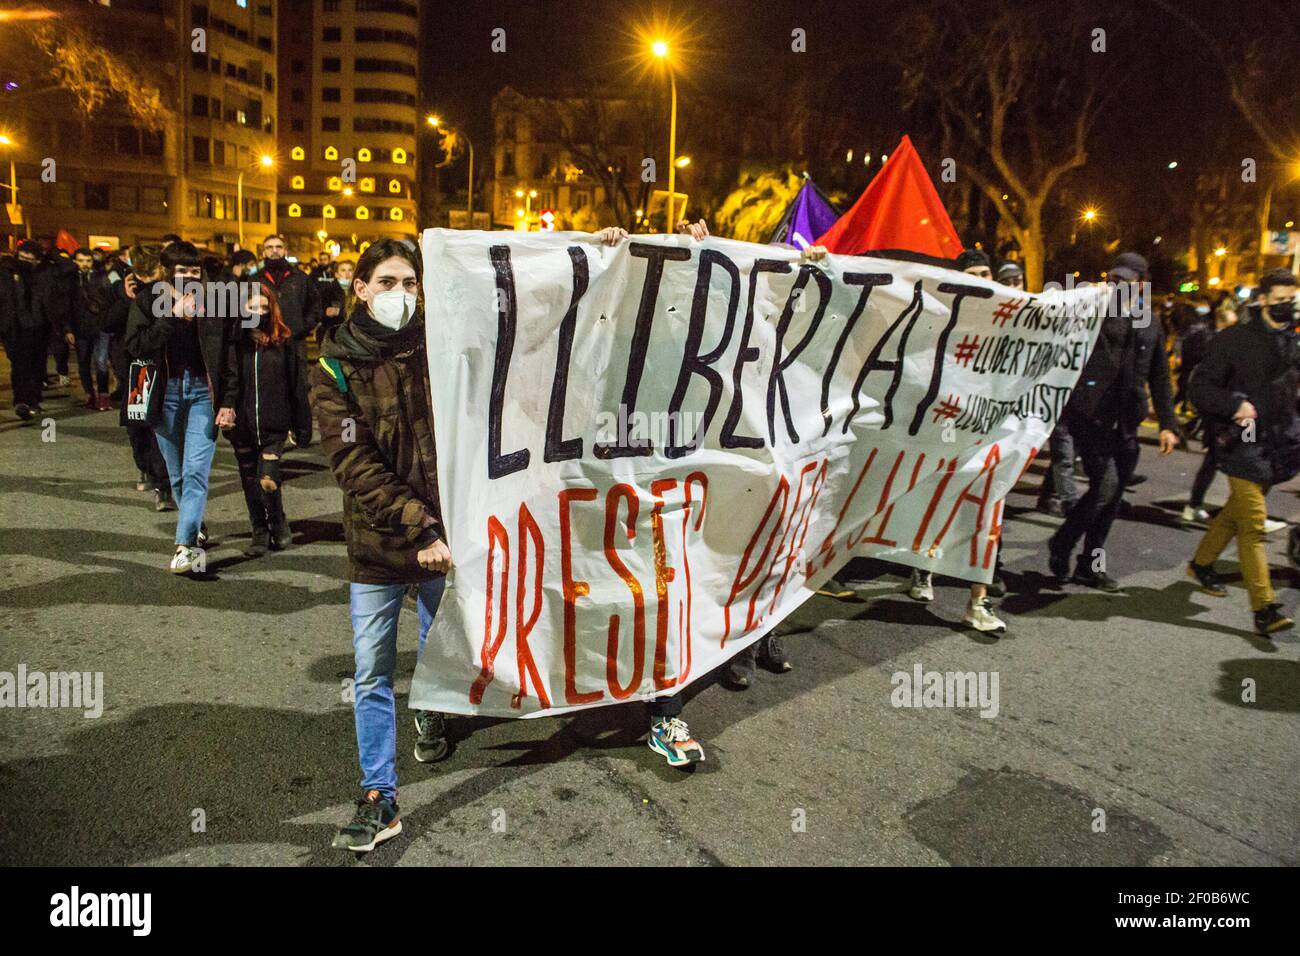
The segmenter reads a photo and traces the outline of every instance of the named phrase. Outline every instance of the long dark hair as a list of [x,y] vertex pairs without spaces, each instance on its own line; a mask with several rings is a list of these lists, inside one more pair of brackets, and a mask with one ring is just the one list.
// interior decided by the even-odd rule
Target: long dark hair
[[418,284],[422,287],[422,265],[418,251],[410,241],[385,238],[377,240],[367,247],[356,262],[352,283],[348,289],[344,315],[350,316],[354,311],[359,301],[355,293],[355,282],[359,280],[367,284],[375,271],[382,262],[394,257],[403,259],[413,267]]

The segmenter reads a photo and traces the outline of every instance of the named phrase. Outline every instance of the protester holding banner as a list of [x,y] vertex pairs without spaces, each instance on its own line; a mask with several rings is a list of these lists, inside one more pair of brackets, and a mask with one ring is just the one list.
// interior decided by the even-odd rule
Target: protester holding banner
[[262,556],[269,550],[283,550],[291,539],[290,527],[283,507],[281,465],[286,437],[295,420],[300,420],[301,412],[295,408],[301,391],[299,384],[305,373],[298,360],[298,350],[286,346],[292,335],[282,320],[276,297],[263,286],[253,286],[257,290],[244,305],[250,325],[236,339],[237,388],[229,403],[235,408],[235,424],[225,432],[233,446],[250,521],[251,541],[245,555]]
[[[992,605],[988,598],[989,587],[979,582],[969,585],[970,597],[962,619],[963,623],[979,632],[999,634],[1006,631],[1006,624],[993,613]],[[980,249],[965,249],[956,260],[957,267],[967,274],[983,279],[992,279],[991,263],[987,254]],[[915,600],[929,602],[934,600],[933,579],[932,571],[917,568],[913,570],[909,587],[909,595]],[[994,578],[996,590],[1000,594],[1005,593],[1005,586],[1000,579],[1000,546],[996,561]]]
[[[1163,346],[1163,333],[1144,308],[1140,283],[1146,270],[1146,259],[1135,253],[1123,253],[1108,273],[1117,284],[1097,341],[1062,417],[1083,461],[1090,484],[1049,542],[1049,569],[1058,583],[1071,582],[1107,592],[1117,592],[1121,586],[1106,570],[1104,545],[1139,456],[1137,429],[1148,413],[1148,382],[1160,425],[1160,455],[1170,454],[1177,445],[1177,422],[1173,409],[1169,369]],[[1071,577],[1071,557],[1081,538],[1084,546]]]
[[[453,562],[443,535],[439,506],[433,421],[429,411],[429,388],[418,256],[405,243],[385,238],[370,244],[357,263],[347,320],[324,333],[319,363],[311,372],[311,400],[320,425],[322,447],[344,496],[343,517],[349,560],[350,600],[355,660],[354,707],[363,792],[353,819],[335,835],[334,847],[363,853],[401,832],[396,773],[397,715],[393,689],[399,614],[408,586],[416,589],[421,653]],[[416,716],[418,762],[441,760],[449,751],[442,714],[424,711]]]
[[132,304],[127,323],[127,349],[134,358],[153,361],[159,375],[155,387],[163,392],[153,428],[171,480],[173,496],[179,507],[174,554],[168,570],[179,575],[203,568],[206,534],[201,526],[207,501],[209,476],[216,445],[216,428],[235,424],[235,413],[230,404],[236,388],[232,325],[237,318],[206,314],[203,298],[202,259],[194,244],[179,241],[164,248],[159,256],[166,278],[155,286],[153,299],[147,312],[139,299]]

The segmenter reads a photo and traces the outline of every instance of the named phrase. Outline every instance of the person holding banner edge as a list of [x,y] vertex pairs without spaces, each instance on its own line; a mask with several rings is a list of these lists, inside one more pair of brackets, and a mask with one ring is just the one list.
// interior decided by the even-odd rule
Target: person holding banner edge
[[[1006,624],[993,612],[991,602],[988,597],[989,587],[981,583],[971,583],[970,588],[970,598],[962,619],[963,623],[976,630],[985,633],[1000,634],[1006,632]],[[990,258],[981,249],[965,249],[956,259],[956,266],[964,272],[983,279],[993,280]],[[912,571],[908,594],[915,600],[929,603],[934,599],[932,571],[917,568]],[[1000,543],[994,573],[995,590],[999,593],[1005,593],[1005,586],[1001,581]]]

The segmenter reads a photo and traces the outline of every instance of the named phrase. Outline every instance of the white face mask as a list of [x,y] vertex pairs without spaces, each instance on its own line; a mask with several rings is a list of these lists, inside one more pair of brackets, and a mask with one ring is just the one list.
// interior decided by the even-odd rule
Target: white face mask
[[369,304],[373,316],[378,323],[394,331],[399,330],[409,323],[415,314],[417,299],[416,295],[400,289],[396,289],[376,294],[371,300]]
[[345,289],[351,285],[352,280],[349,278],[343,278],[339,277],[336,281]]

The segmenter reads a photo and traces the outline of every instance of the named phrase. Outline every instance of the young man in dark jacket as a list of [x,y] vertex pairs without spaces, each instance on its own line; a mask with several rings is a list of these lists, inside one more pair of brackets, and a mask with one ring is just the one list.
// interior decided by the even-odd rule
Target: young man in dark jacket
[[[1177,444],[1177,421],[1173,411],[1170,376],[1160,328],[1140,305],[1140,282],[1146,270],[1146,261],[1135,253],[1122,253],[1108,274],[1118,284],[1095,345],[1061,417],[1082,459],[1090,486],[1070,510],[1063,524],[1048,541],[1050,570],[1059,583],[1067,580],[1110,593],[1119,591],[1119,583],[1105,571],[1104,544],[1120,506],[1123,492],[1140,456],[1137,431],[1148,412],[1148,385],[1160,426],[1160,455],[1168,455]],[[1070,559],[1081,538],[1084,546],[1070,578]]]
[[[293,335],[290,347],[295,350],[300,367],[307,368],[306,339],[321,321],[322,313],[319,284],[297,269],[286,259],[287,247],[284,238],[278,235],[266,236],[263,245],[263,265],[257,274],[258,279],[273,292],[278,302],[283,321]],[[290,431],[297,447],[308,447],[312,440],[312,422],[306,379],[302,378],[299,385],[300,393],[294,407],[300,411]]]
[[71,330],[74,335],[80,381],[86,396],[85,408],[105,411],[111,408],[109,393],[109,337],[106,328],[113,299],[110,283],[103,270],[96,266],[90,249],[81,248],[73,255],[77,268],[75,294],[71,311]]
[[1269,486],[1300,474],[1300,426],[1296,412],[1299,358],[1295,325],[1296,276],[1282,268],[1266,273],[1260,280],[1258,300],[1246,309],[1247,319],[1216,334],[1190,382],[1191,399],[1204,416],[1216,422],[1218,467],[1229,478],[1229,498],[1220,512],[1214,517],[1188,568],[1208,595],[1226,596],[1226,586],[1213,570],[1213,563],[1233,538],[1237,540],[1238,556],[1257,631],[1265,636],[1293,626],[1293,619],[1283,613],[1271,585],[1265,545],[1266,495]]

